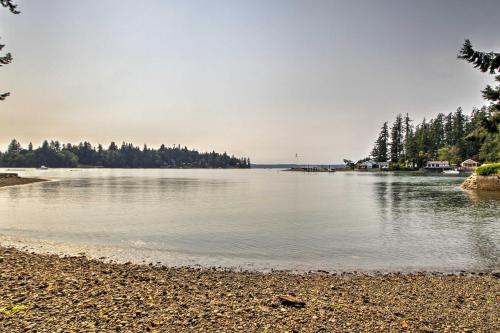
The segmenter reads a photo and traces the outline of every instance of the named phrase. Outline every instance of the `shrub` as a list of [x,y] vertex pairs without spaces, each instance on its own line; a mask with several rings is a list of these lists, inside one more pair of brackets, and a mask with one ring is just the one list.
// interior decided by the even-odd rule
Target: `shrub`
[[498,163],[485,164],[477,168],[476,167],[476,172],[478,175],[485,176],[496,174],[500,174],[500,162]]
[[416,169],[407,166],[403,163],[391,163],[389,167],[389,170],[392,171],[413,171]]

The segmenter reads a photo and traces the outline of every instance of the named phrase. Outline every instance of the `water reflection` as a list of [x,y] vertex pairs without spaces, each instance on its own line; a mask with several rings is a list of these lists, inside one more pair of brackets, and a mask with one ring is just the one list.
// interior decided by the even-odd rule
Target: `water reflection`
[[[498,193],[464,192],[457,187],[460,182],[436,177],[428,179],[420,177],[413,179],[409,177],[405,180],[389,182],[381,181],[374,182],[374,191],[380,211],[381,222],[383,226],[383,235],[387,242],[394,241],[393,235],[397,234],[397,240],[419,243],[422,247],[415,247],[423,256],[429,251],[429,255],[441,256],[448,262],[455,262],[461,256],[470,256],[471,267],[493,269],[499,269],[499,249],[500,197]],[[421,240],[435,241],[439,243],[433,246]]]
[[402,269],[411,270],[498,269],[499,219],[500,199],[497,195],[465,192],[459,189],[461,178],[387,173],[346,173],[312,175],[264,170],[85,170],[78,172],[51,170],[43,175],[56,181],[25,186],[0,189],[0,241],[3,236],[44,240],[82,246],[105,247],[107,252],[115,248],[120,255],[143,256],[168,263],[250,265],[254,268],[353,270],[374,269],[389,270]]

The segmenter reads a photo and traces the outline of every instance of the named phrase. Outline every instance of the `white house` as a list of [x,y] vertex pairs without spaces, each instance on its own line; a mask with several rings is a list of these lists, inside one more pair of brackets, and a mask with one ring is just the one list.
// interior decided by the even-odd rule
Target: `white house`
[[362,169],[371,169],[375,167],[376,167],[377,163],[376,162],[372,160],[367,160],[369,161],[365,161],[360,164],[359,163],[359,168]]
[[476,169],[479,165],[479,163],[471,159],[467,159],[461,163],[461,169],[465,170],[469,170],[472,171]]
[[389,162],[377,162],[378,168],[383,169],[389,169]]
[[449,162],[447,161],[428,161],[426,164],[425,168],[428,169],[449,169],[450,167]]

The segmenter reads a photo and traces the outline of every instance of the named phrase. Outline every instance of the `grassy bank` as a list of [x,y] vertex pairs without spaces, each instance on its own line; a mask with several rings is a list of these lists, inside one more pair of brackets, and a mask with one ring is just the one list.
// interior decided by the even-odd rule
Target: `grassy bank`
[[265,274],[242,272],[228,272],[187,268],[167,268],[126,264],[109,264],[80,257],[62,258],[56,256],[32,254],[0,246],[0,332],[34,331],[63,332],[83,331],[90,332],[330,332],[362,331],[493,332],[499,328],[499,301],[500,285],[498,277],[492,274],[459,276],[453,275],[395,274],[370,276],[358,274],[332,275],[318,273],[297,275],[280,272]]

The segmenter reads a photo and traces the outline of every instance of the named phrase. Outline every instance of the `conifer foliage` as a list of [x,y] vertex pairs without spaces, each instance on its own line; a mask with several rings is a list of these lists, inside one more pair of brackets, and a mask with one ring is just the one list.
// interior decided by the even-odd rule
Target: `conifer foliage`
[[[484,162],[500,161],[500,53],[478,51],[474,49],[470,40],[466,40],[459,51],[458,58],[472,63],[474,67],[485,73],[495,75],[496,87],[487,86],[482,92],[484,98],[489,104],[479,109],[474,108],[470,115],[466,115],[460,106],[454,113],[440,114],[428,121],[425,119],[414,128],[408,115],[403,120],[401,115],[397,115],[396,119],[390,131],[390,142],[387,142],[387,121],[383,126],[372,152],[372,157],[379,162],[386,161],[388,156],[392,164],[398,167],[421,167],[429,160],[436,159],[447,160],[456,165],[469,157]],[[391,148],[387,157],[387,147]]]
[[474,50],[473,46],[469,39],[466,39],[457,57],[460,59],[466,60],[474,65],[474,67],[479,69],[483,72],[489,72],[490,74],[494,74],[498,71],[500,71],[500,53],[492,52],[485,52]]
[[225,153],[208,152],[204,153],[176,145],[169,147],[162,145],[157,149],[150,148],[146,145],[141,148],[130,143],[123,142],[120,147],[112,141],[106,150],[101,144],[94,146],[87,140],[76,145],[70,143],[62,144],[58,141],[44,141],[41,146],[35,149],[31,142],[25,150],[18,141],[14,139],[10,143],[6,152],[0,155],[0,167],[38,167],[42,165],[50,167],[75,167],[82,166],[89,167],[93,166],[115,168],[250,168],[250,159],[231,156]]
[[474,49],[470,40],[466,39],[457,57],[465,60],[473,64],[473,66],[483,72],[487,72],[494,75],[496,74],[495,79],[497,86],[493,87],[489,85],[482,91],[483,98],[491,103],[493,111],[491,116],[485,119],[483,126],[489,133],[498,133],[498,125],[500,125],[500,53],[478,51]]
[[470,115],[466,115],[460,106],[456,111],[445,114],[439,113],[436,117],[429,120],[425,119],[414,127],[409,116],[397,115],[392,127],[388,129],[387,122],[384,123],[372,151],[371,156],[375,161],[380,162],[390,161],[394,168],[423,167],[428,160],[447,160],[454,164],[458,164],[464,160],[470,158],[483,162],[488,161],[492,162],[500,160],[500,135],[496,133],[487,133],[483,126],[485,120],[492,117],[492,106],[484,106],[480,109],[474,108]]
[[[4,7],[8,9],[11,13],[15,14],[19,14],[21,12],[17,9],[17,5],[12,2],[12,0],[0,0],[0,4]],[[13,59],[11,53],[6,53],[4,56],[0,55],[0,67],[4,65],[7,65],[11,63]],[[10,94],[9,92],[4,92],[6,93],[0,93],[0,101],[2,101],[6,99]],[[2,51],[5,46],[4,44],[0,44],[0,51]]]

